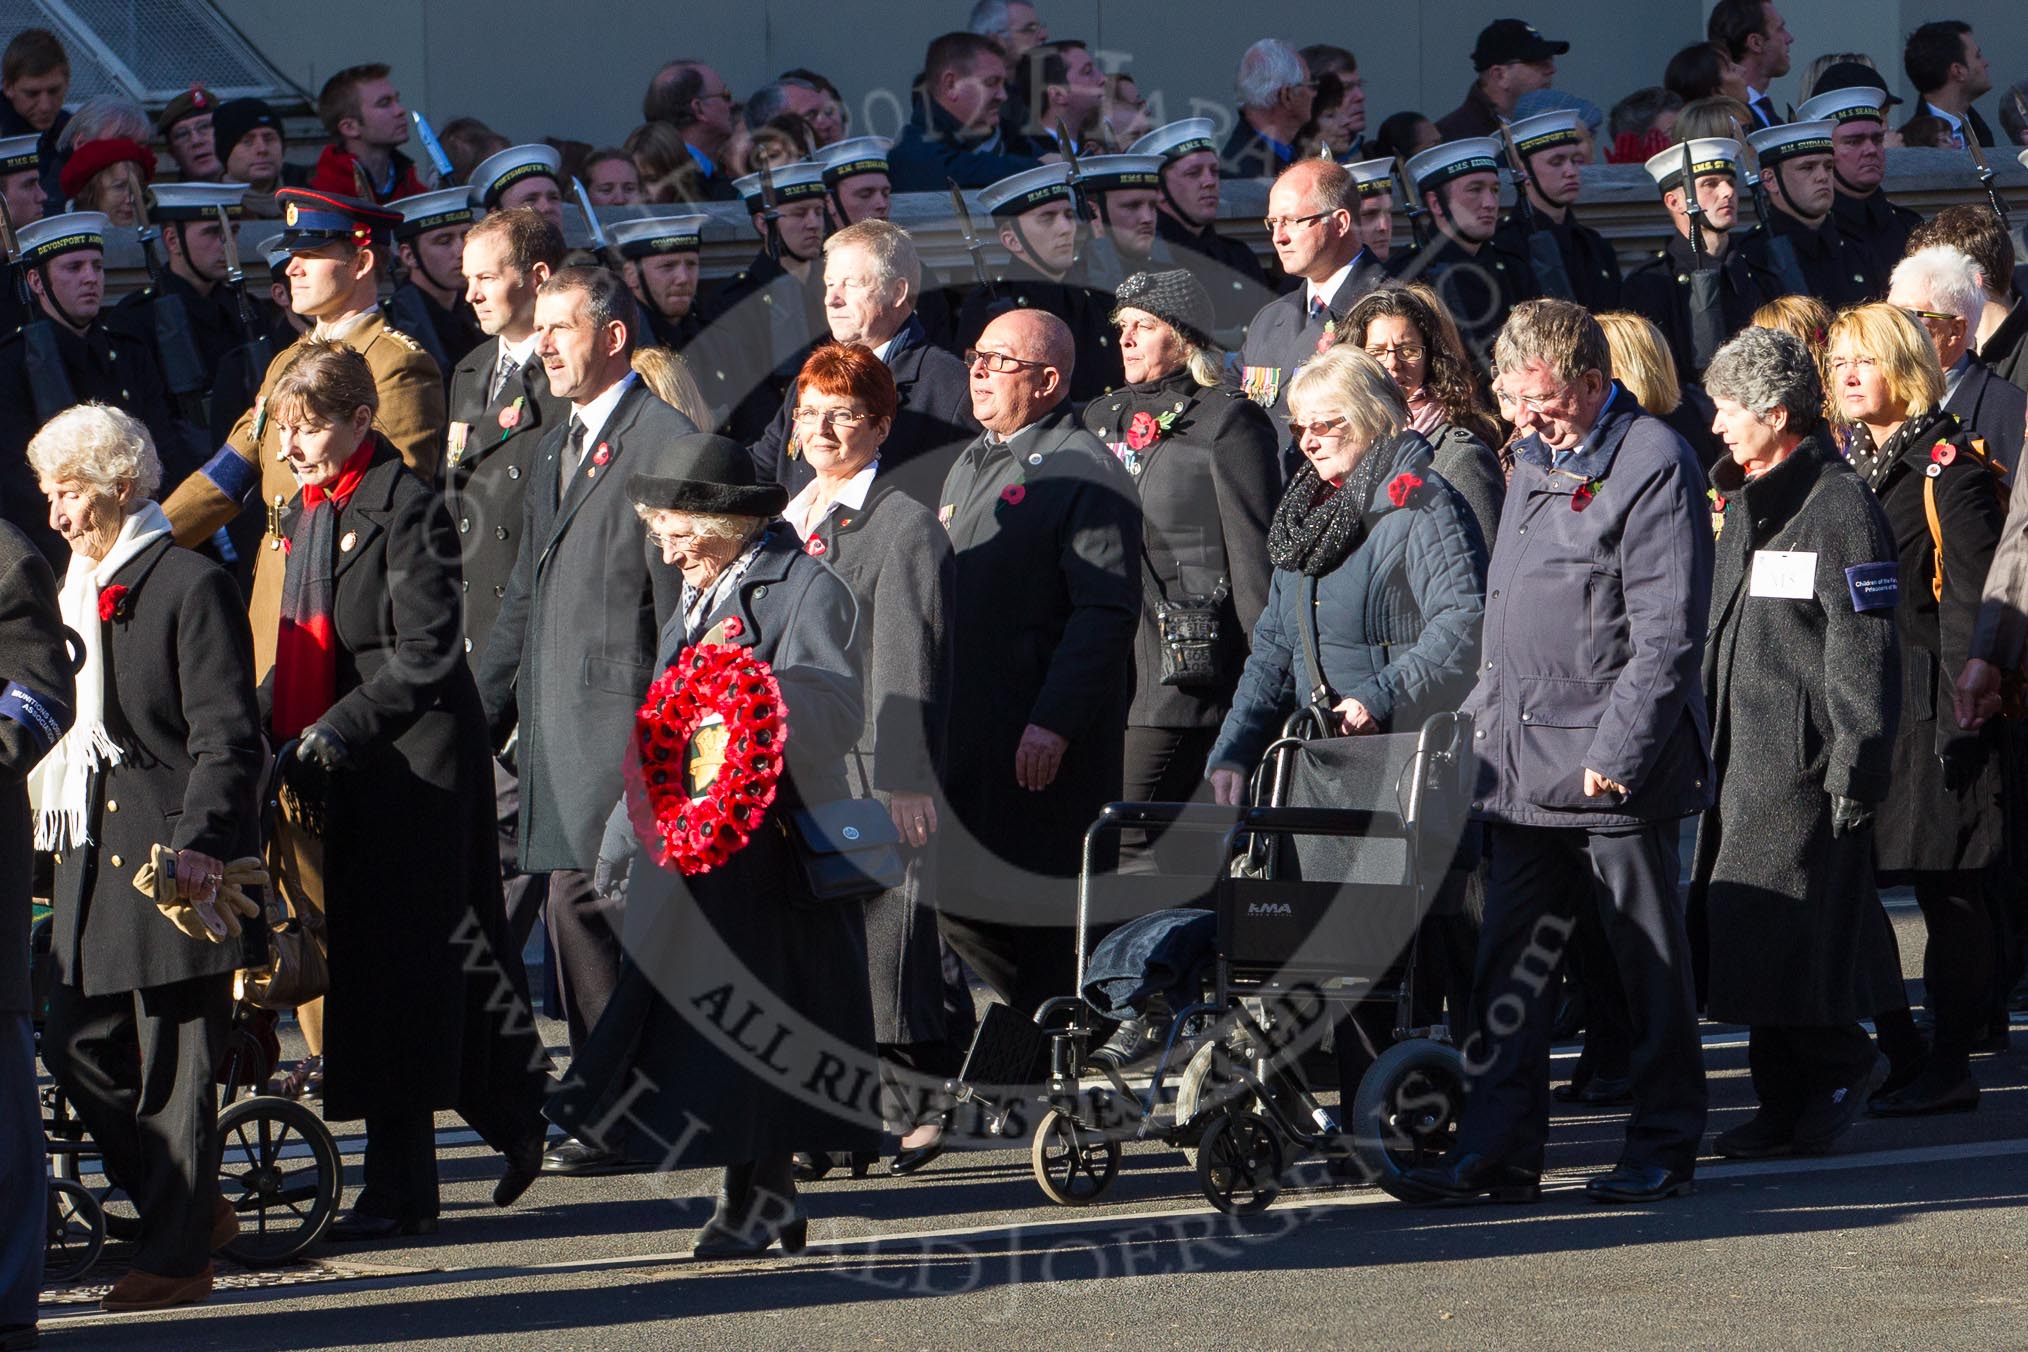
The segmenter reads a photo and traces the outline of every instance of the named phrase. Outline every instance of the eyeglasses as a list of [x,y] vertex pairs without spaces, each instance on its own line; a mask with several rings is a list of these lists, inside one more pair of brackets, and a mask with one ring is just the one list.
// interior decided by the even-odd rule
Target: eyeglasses
[[1307,436],[1313,436],[1321,440],[1339,439],[1347,432],[1347,420],[1341,416],[1307,423],[1291,418],[1287,424],[1292,438],[1299,442]]
[[1262,223],[1270,236],[1277,234],[1285,227],[1291,230],[1325,218],[1334,213],[1326,211],[1299,217],[1264,217]]
[[1578,377],[1549,395],[1539,396],[1524,395],[1510,391],[1509,396],[1521,408],[1533,413],[1541,414],[1566,405],[1570,392],[1582,377]]
[[1927,321],[1935,321],[1941,323],[1952,323],[1962,317],[1947,313],[1909,307],[1900,307],[1907,314],[1919,323]]
[[798,428],[823,428],[852,429],[870,421],[871,413],[844,410],[797,407],[791,415]]
[[1365,348],[1366,354],[1374,360],[1384,362],[1391,357],[1407,363],[1414,363],[1422,360],[1426,350],[1422,345],[1411,343],[1401,343],[1390,347],[1376,346]]
[[1049,362],[1021,359],[1008,354],[972,349],[967,349],[962,356],[968,369],[982,365],[990,372],[1003,374],[1026,368],[1044,369],[1050,366]]
[[646,532],[648,542],[657,549],[665,549],[669,548],[686,549],[694,548],[708,537],[696,532],[663,533],[650,529]]
[[1873,356],[1838,356],[1829,359],[1828,366],[1831,372],[1838,375],[1856,372],[1877,370],[1878,362]]

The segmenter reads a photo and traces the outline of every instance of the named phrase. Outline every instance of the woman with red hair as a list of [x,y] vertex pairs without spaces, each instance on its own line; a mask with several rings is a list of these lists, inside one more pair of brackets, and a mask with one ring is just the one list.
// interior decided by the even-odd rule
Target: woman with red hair
[[[879,476],[881,447],[892,427],[899,400],[889,368],[865,346],[832,343],[816,348],[800,371],[792,408],[791,456],[803,455],[816,477],[790,502],[783,515],[804,542],[805,552],[830,564],[849,585],[858,603],[867,706],[863,733],[846,761],[854,795],[884,801],[908,851],[909,866],[902,885],[864,902],[869,976],[890,1121],[903,1132],[894,1172],[917,1169],[942,1151],[941,1083],[958,1068],[948,1048],[929,841],[936,832],[951,670],[950,642],[953,564],[948,538],[928,509]],[[820,1177],[832,1162],[814,1154],[799,1161],[806,1177]],[[864,1173],[871,1160],[855,1157],[854,1173]]]

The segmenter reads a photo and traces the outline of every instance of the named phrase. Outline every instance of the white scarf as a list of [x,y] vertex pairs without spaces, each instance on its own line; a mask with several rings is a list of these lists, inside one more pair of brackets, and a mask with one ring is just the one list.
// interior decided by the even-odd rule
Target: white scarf
[[96,561],[73,553],[58,597],[62,622],[80,638],[84,659],[75,676],[75,717],[72,727],[29,775],[28,788],[36,819],[34,849],[59,851],[93,843],[88,829],[90,776],[103,765],[118,765],[123,755],[104,727],[103,624],[99,617],[99,594],[105,583],[151,542],[170,533],[171,525],[157,503],[144,500],[123,522],[117,538],[104,558]]

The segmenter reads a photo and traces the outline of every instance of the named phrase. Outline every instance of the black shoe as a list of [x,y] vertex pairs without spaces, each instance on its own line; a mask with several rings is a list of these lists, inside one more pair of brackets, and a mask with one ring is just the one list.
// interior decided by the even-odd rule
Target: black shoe
[[1977,1056],[2003,1055],[2010,1050],[2010,1026],[2003,1020],[1997,1023],[1988,1023],[1988,1029],[1972,1045],[1971,1054]]
[[31,1349],[39,1346],[39,1335],[37,1325],[29,1324],[0,1326],[0,1352],[14,1352],[18,1349]]
[[843,1161],[849,1164],[851,1176],[855,1179],[865,1179],[878,1162],[878,1153],[854,1151],[843,1157],[826,1152],[796,1152],[792,1157],[792,1171],[795,1182],[804,1183],[820,1181]]
[[779,1241],[783,1254],[800,1254],[807,1245],[808,1223],[795,1190],[792,1161],[786,1156],[751,1164],[727,1167],[723,1177],[717,1207],[693,1246],[693,1258],[706,1261],[762,1256]]
[[1591,1201],[1607,1204],[1641,1204],[1689,1194],[1693,1189],[1691,1170],[1671,1170],[1656,1166],[1637,1166],[1622,1164],[1607,1173],[1590,1179],[1585,1186],[1585,1194]]
[[1584,1030],[1587,1020],[1587,1000],[1581,988],[1573,986],[1567,989],[1556,1014],[1551,1033],[1552,1042],[1563,1043],[1575,1041]]
[[544,1148],[545,1132],[537,1131],[534,1135],[505,1152],[506,1167],[493,1192],[492,1199],[497,1208],[510,1206],[523,1195],[543,1170],[545,1159]]
[[1532,1203],[1540,1200],[1540,1182],[1537,1174],[1475,1154],[1467,1154],[1454,1161],[1410,1169],[1396,1183],[1393,1192],[1399,1199],[1420,1205],[1449,1205],[1486,1203]]
[[378,1240],[401,1236],[435,1235],[438,1231],[439,1223],[436,1217],[423,1217],[404,1220],[361,1213],[356,1209],[332,1223],[324,1233],[324,1239],[335,1242]]
[[1879,1117],[1908,1117],[1975,1111],[1979,1100],[1979,1085],[1968,1073],[1960,1075],[1948,1070],[1933,1069],[1933,1073],[1927,1072],[1896,1093],[1877,1096],[1869,1103],[1869,1112]]
[[1797,1120],[1794,1135],[1794,1153],[1809,1155],[1827,1153],[1867,1108],[1869,1098],[1885,1077],[1887,1064],[1883,1058],[1876,1057],[1855,1083],[1827,1093],[1821,1091],[1809,1099]]
[[1594,1076],[1573,1094],[1565,1097],[1564,1101],[1576,1101],[1593,1106],[1608,1106],[1630,1104],[1633,1100],[1631,1075],[1615,1076]]
[[888,1166],[889,1176],[903,1176],[917,1171],[927,1166],[945,1152],[949,1138],[949,1131],[947,1125],[935,1139],[926,1145],[899,1150]]
[[541,1158],[540,1173],[552,1175],[594,1177],[643,1172],[646,1166],[634,1163],[617,1154],[573,1140],[568,1140],[548,1149]]
[[1906,1088],[1915,1082],[1929,1064],[1926,1050],[1922,1056],[1912,1056],[1899,1063],[1891,1063],[1888,1072],[1880,1084],[1867,1099],[1867,1110],[1870,1114],[1881,1100]]
[[1736,1159],[1755,1159],[1789,1155],[1794,1147],[1795,1116],[1791,1113],[1773,1114],[1764,1106],[1746,1122],[1716,1136],[1712,1143],[1713,1151],[1719,1155]]
[[1089,1062],[1108,1066],[1122,1074],[1150,1066],[1162,1055],[1171,1027],[1169,1019],[1140,1016],[1120,1023],[1107,1041],[1088,1055]]

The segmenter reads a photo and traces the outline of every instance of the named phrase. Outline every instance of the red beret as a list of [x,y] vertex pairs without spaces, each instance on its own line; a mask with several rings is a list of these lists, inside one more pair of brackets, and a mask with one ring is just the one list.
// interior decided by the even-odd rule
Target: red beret
[[76,146],[61,172],[59,182],[60,191],[66,199],[73,199],[98,172],[115,164],[128,161],[138,167],[144,183],[152,180],[155,156],[150,149],[134,141],[122,138],[111,138],[85,142]]

